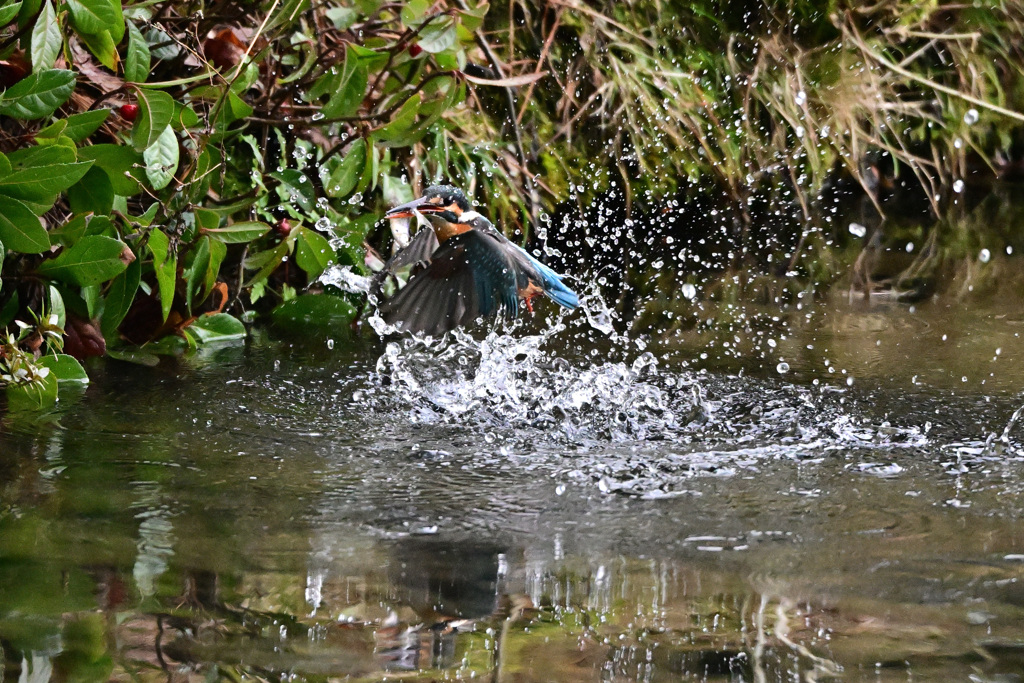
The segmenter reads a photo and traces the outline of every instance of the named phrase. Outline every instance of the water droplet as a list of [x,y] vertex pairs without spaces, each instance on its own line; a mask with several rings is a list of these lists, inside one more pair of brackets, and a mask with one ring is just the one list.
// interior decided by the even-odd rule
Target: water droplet
[[909,242],[906,246],[906,252],[911,254],[914,250],[914,244],[913,242]]
[[684,283],[681,288],[681,292],[683,296],[687,299],[692,301],[696,298],[697,292],[695,285],[688,283]]
[[979,253],[979,260],[983,263],[988,263],[991,258],[991,252],[987,249],[982,249]]
[[333,350],[334,346],[335,343],[333,339],[328,339],[327,342],[327,347],[329,350]]
[[979,113],[976,109],[972,108],[965,113],[963,121],[968,125],[972,125],[978,122],[979,118],[980,118]]
[[776,367],[777,372],[780,374],[785,374],[789,372],[790,368],[789,364],[783,361],[779,363]]
[[864,237],[867,232],[867,228],[861,224],[853,222],[849,224],[849,232],[857,237]]
[[954,182],[953,187],[953,191],[956,193],[960,193],[963,191],[965,184],[963,180],[959,179]]

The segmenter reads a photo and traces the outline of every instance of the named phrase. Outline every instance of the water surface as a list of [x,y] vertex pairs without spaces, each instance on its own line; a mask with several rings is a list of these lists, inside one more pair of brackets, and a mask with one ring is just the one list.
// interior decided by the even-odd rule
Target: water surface
[[1014,680],[1024,668],[1024,455],[1017,427],[1003,431],[1021,403],[1021,319],[996,307],[873,305],[839,298],[777,332],[734,338],[688,333],[663,341],[598,336],[583,344],[571,318],[561,333],[461,336],[441,346],[360,338],[256,340],[148,369],[110,360],[90,367],[93,384],[80,396],[44,418],[5,417],[0,434],[0,638],[6,680],[454,680],[551,681]]

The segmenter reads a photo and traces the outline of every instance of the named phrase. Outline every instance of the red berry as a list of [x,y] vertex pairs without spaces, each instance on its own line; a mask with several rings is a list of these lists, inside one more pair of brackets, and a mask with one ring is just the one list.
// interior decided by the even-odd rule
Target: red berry
[[411,44],[408,48],[409,55],[414,58],[418,56],[423,52],[423,48],[416,44]]
[[286,237],[291,233],[292,227],[290,223],[286,218],[282,218],[276,226],[276,230],[281,237]]
[[126,104],[119,107],[119,113],[124,119],[130,122],[134,122],[138,116],[139,108],[137,104]]

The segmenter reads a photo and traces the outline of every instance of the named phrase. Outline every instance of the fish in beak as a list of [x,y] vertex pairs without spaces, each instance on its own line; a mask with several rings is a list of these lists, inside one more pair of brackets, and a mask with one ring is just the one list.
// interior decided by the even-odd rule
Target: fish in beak
[[435,197],[429,197],[424,196],[413,200],[390,209],[385,215],[386,219],[408,218],[412,218],[416,212],[425,213],[436,213],[444,210]]

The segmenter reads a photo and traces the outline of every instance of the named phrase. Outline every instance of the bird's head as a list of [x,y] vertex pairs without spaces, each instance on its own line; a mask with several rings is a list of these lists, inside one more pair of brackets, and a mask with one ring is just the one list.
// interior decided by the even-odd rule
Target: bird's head
[[450,223],[457,223],[464,212],[471,212],[471,206],[464,193],[458,188],[448,185],[435,185],[426,189],[422,196],[412,201],[393,208],[386,213],[385,217],[389,219],[413,217],[415,211],[425,215],[434,213]]

